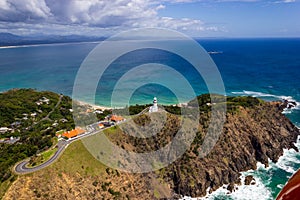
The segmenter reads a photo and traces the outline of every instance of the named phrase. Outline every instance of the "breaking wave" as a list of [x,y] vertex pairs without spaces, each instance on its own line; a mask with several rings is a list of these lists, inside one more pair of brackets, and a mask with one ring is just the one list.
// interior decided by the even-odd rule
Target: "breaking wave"
[[[232,94],[237,95],[245,96],[249,96],[261,98],[267,100],[279,100],[286,101],[288,102],[288,106],[292,106],[289,108],[285,108],[283,112],[283,114],[288,114],[292,112],[294,110],[300,110],[300,102],[297,102],[294,98],[290,96],[276,95],[265,93],[260,92],[250,91],[243,90],[242,92],[232,92]],[[293,104],[295,103],[296,105]]]

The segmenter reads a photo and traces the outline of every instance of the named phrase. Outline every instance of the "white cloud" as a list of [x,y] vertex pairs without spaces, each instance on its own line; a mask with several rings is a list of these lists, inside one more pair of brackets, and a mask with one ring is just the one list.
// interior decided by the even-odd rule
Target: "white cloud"
[[212,3],[240,2],[248,3],[263,2],[268,4],[281,3],[294,3],[296,0],[203,0],[0,0],[0,32],[10,32],[18,34],[47,33],[45,34],[68,34],[109,35],[128,28],[149,27],[155,27],[168,28],[196,35],[215,33],[217,32],[222,33],[227,32],[226,27],[219,27],[225,24],[216,21],[216,25],[210,25],[198,19],[184,18],[175,18],[171,16],[160,16],[158,12],[173,4],[180,4],[197,2]]
[[[154,27],[169,28],[185,32],[191,31],[196,32],[224,32],[224,27],[211,26],[198,19],[182,18],[177,18],[166,16],[162,17],[158,15],[159,10],[165,9],[170,4],[200,2],[256,2],[261,2],[264,0],[173,0],[0,0],[0,32],[5,31],[20,34],[25,34],[42,32],[60,34],[99,34],[113,33],[127,28],[148,27]],[[291,3],[296,2],[296,0],[269,0],[268,3]]]
[[166,6],[162,4],[160,4],[156,7],[156,11],[157,10],[165,9]]
[[297,1],[295,0],[281,0],[283,1],[279,1],[277,2],[288,3],[292,3]]
[[3,10],[9,10],[10,8],[10,4],[5,0],[1,0],[0,3],[0,8]]
[[23,1],[15,0],[0,0],[0,20],[3,21],[15,21],[13,22],[22,21],[33,21],[37,20],[46,19],[51,16],[50,10],[48,6],[46,5],[45,1],[35,0],[21,0]]
[[[152,22],[155,27],[169,28],[171,29],[184,31],[189,30],[201,31],[205,31],[206,30],[205,23],[199,20],[191,19],[187,18],[177,19],[169,17],[162,17],[158,19],[157,19]],[[149,24],[145,25],[148,27],[151,25]]]
[[61,23],[82,24],[93,26],[98,26],[102,27],[111,26],[120,26],[125,24],[133,20],[150,18],[156,16],[157,13],[155,8],[149,6],[149,0],[117,0],[113,1],[101,0],[66,0],[62,1],[52,0],[46,0],[47,4],[51,10],[55,17],[55,20]]
[[[191,30],[196,31],[217,30],[217,27],[206,27],[205,23],[199,20],[185,18],[181,19],[177,19],[170,17],[159,17],[157,11],[165,8],[165,4],[149,0],[64,0],[60,1],[56,0],[0,0],[0,23],[1,21],[0,31],[7,31],[21,34],[37,32],[45,30],[48,33],[56,33],[61,30],[64,34],[70,33],[87,34],[97,31],[102,33],[109,31],[119,31],[126,28],[147,27],[156,27],[169,28],[177,30]],[[185,2],[193,0],[175,0],[178,2]],[[83,32],[78,33],[79,30]]]

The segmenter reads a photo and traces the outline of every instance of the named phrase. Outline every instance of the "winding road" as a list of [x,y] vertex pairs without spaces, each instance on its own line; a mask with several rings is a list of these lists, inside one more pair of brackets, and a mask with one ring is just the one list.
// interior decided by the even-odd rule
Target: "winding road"
[[28,157],[27,159],[20,162],[15,165],[14,170],[16,173],[21,174],[31,173],[37,171],[46,167],[53,163],[53,162],[59,158],[62,153],[67,147],[69,144],[75,141],[98,133],[104,130],[105,129],[103,129],[92,132],[87,132],[81,135],[79,135],[76,137],[66,140],[63,139],[58,142],[57,146],[58,150],[55,153],[50,159],[38,166],[34,167],[27,167],[29,161]]
[[[67,148],[68,145],[77,140],[81,139],[85,137],[88,137],[92,135],[97,134],[108,128],[118,125],[125,122],[124,120],[123,122],[121,122],[112,126],[99,130],[94,129],[93,131],[84,133],[85,134],[78,135],[77,137],[71,138],[67,140],[63,139],[58,142],[57,147],[58,149],[52,157],[48,160],[40,165],[39,165],[35,167],[27,167],[27,166],[29,162],[29,158],[18,163],[14,166],[14,172],[18,174],[25,174],[34,172],[42,169],[48,166],[58,159],[61,155],[63,151]],[[140,113],[138,114],[144,113],[147,109],[147,108]]]
[[56,160],[64,150],[70,142],[69,142],[65,140],[60,140],[58,144],[58,149],[55,153],[50,159],[38,166],[34,167],[27,167],[28,162],[29,164],[29,159],[27,159],[19,163],[15,166],[14,171],[19,174],[23,174],[30,173],[37,171],[44,168],[48,166]]

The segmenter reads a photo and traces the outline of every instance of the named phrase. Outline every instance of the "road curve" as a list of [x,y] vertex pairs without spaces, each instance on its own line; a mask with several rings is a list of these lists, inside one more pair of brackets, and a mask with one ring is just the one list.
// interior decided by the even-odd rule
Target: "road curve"
[[37,171],[46,167],[53,163],[61,154],[69,143],[68,141],[61,141],[61,143],[58,147],[58,149],[55,153],[50,159],[38,166],[34,167],[27,167],[28,162],[29,164],[29,159],[22,161],[16,165],[15,164],[14,170],[16,173],[21,174],[31,173]]
[[100,130],[96,130],[95,132],[88,132],[78,136],[77,137],[66,140],[60,140],[58,144],[57,145],[58,150],[56,152],[50,159],[38,166],[34,167],[29,167],[25,166],[29,163],[29,159],[24,160],[18,163],[14,166],[14,171],[18,174],[25,174],[34,172],[44,168],[48,166],[58,159],[67,146],[73,142],[83,138],[86,137],[96,134],[104,130],[104,129]]

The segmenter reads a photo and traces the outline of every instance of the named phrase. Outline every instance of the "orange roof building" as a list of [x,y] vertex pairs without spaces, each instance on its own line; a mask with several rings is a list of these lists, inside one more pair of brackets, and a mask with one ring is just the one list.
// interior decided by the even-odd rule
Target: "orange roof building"
[[86,131],[80,128],[76,128],[70,131],[68,131],[62,134],[62,136],[69,138],[71,138],[76,137],[76,136],[84,133]]
[[112,115],[110,119],[111,121],[118,122],[122,121],[125,119],[123,117],[115,115]]
[[104,124],[100,123],[99,125],[98,123],[99,128],[104,128]]

